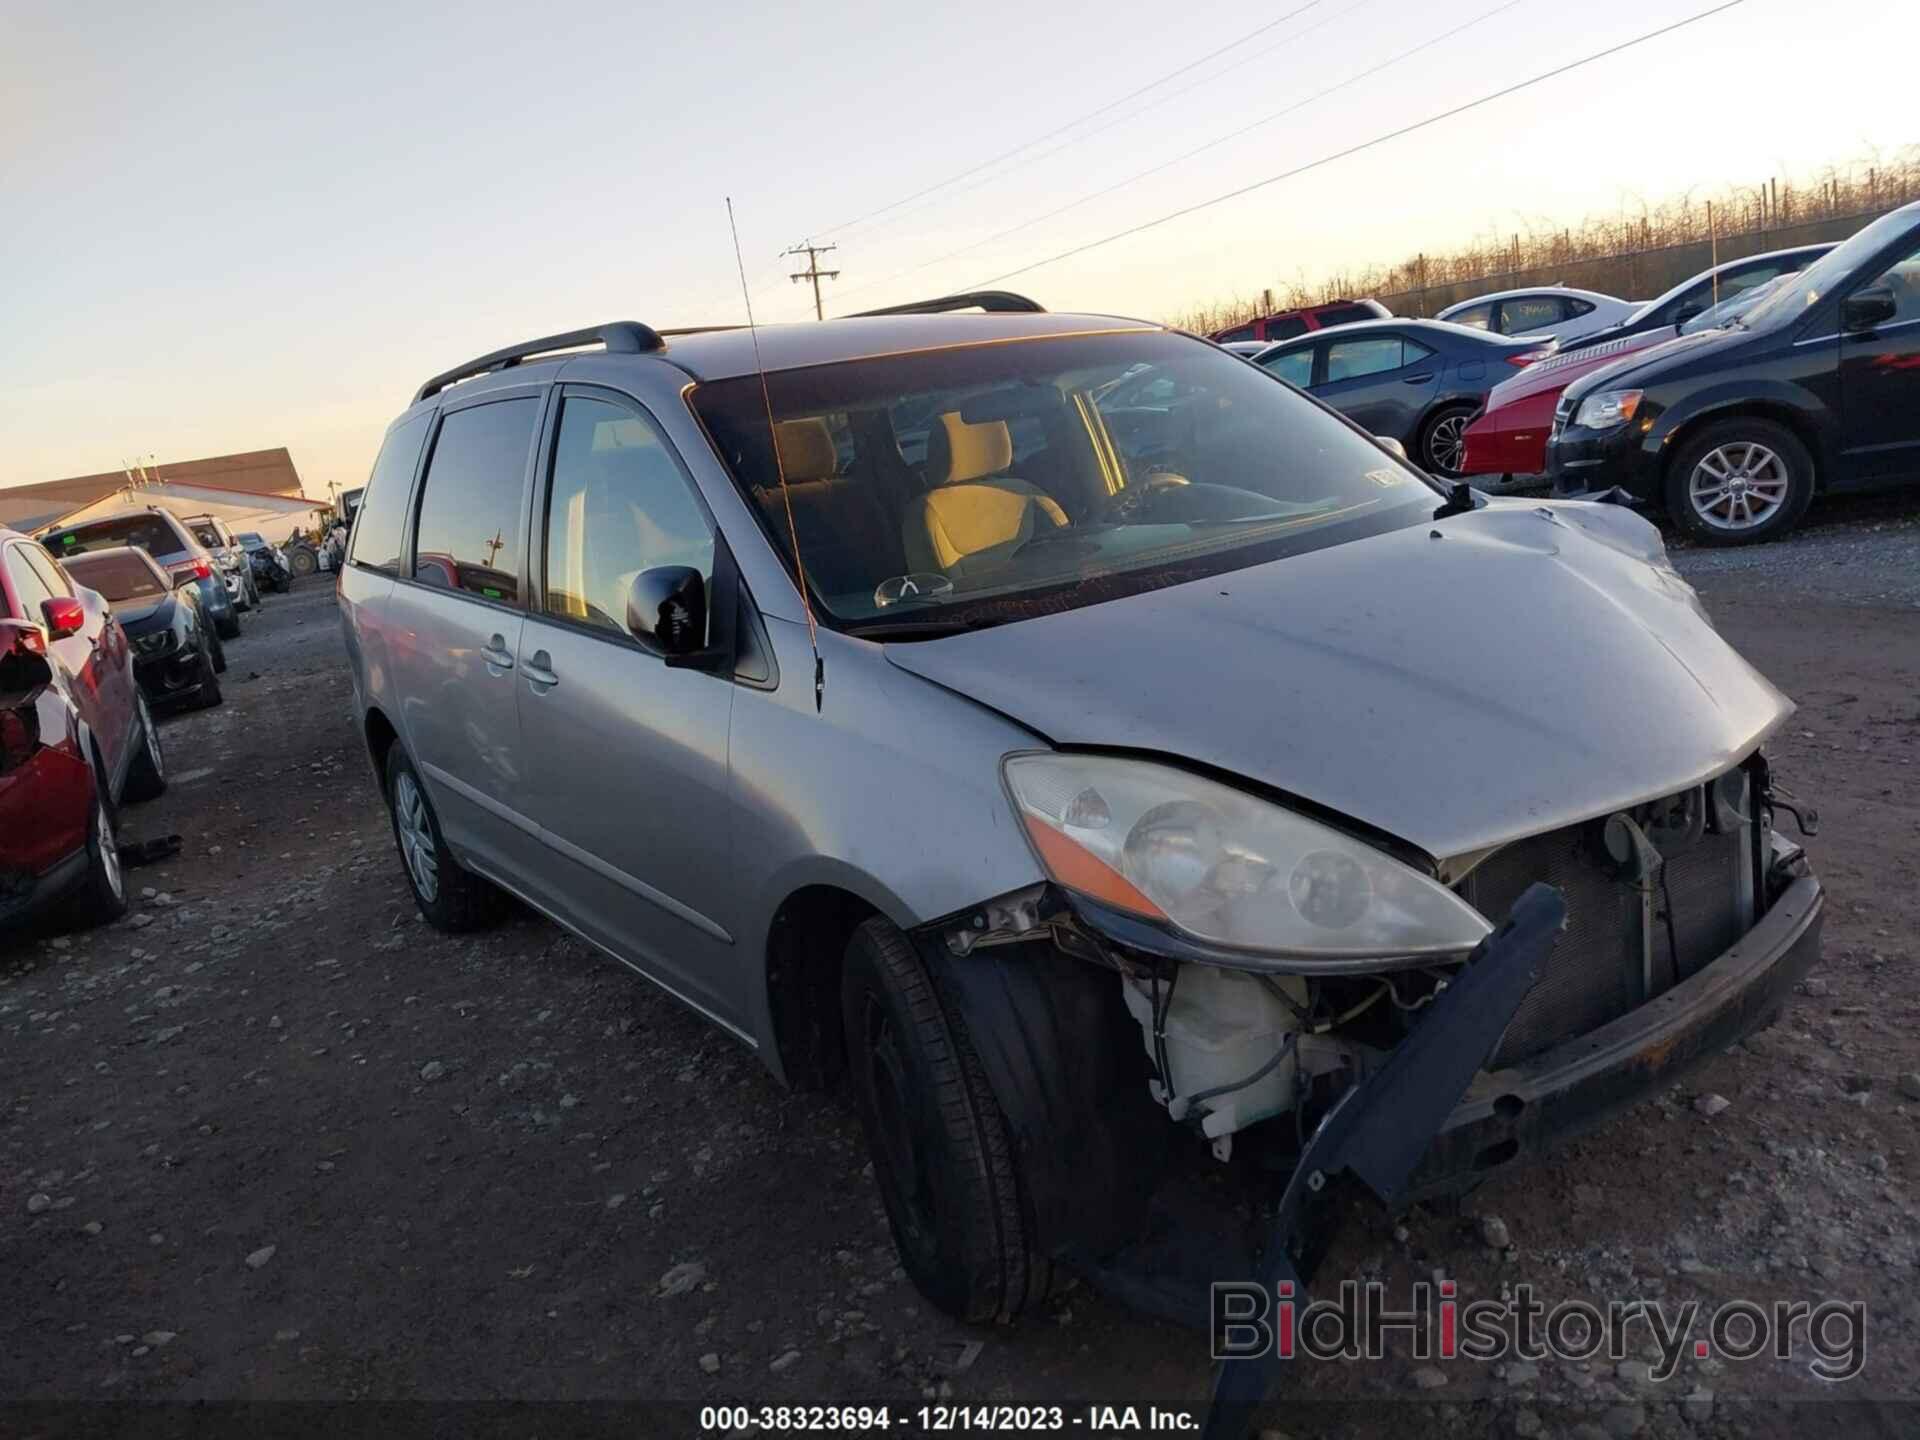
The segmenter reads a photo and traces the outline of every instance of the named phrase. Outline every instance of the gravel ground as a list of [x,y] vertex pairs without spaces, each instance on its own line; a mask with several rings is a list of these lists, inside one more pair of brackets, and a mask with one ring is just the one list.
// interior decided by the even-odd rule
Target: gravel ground
[[[505,1403],[599,1400],[608,1432],[694,1434],[700,1404],[1017,1403],[1203,1405],[1208,1371],[1203,1339],[1129,1313],[1073,1283],[1012,1328],[968,1329],[932,1312],[897,1268],[854,1119],[831,1099],[785,1095],[737,1045],[546,922],[524,915],[476,939],[441,938],[416,920],[348,711],[337,620],[328,587],[310,583],[271,603],[233,646],[226,706],[165,723],[174,784],[162,800],[126,812],[131,835],[183,834],[182,856],[129,876],[146,894],[126,922],[90,933],[0,940],[0,1265],[10,1300],[0,1324],[0,1433],[154,1432],[186,1416],[198,1434],[226,1415],[444,1432],[507,1416],[503,1434],[578,1428],[584,1413],[499,1410]],[[1861,1300],[1871,1317],[1865,1373],[1847,1385],[1825,1386],[1795,1359],[1689,1360],[1662,1385],[1631,1361],[1437,1366],[1408,1355],[1295,1370],[1268,1423],[1289,1436],[1472,1434],[1590,1436],[1910,1433],[1920,1421],[1920,1231],[1913,1190],[1920,1147],[1920,990],[1913,973],[1920,916],[1920,686],[1914,510],[1822,507],[1804,537],[1755,551],[1680,554],[1726,633],[1803,707],[1770,752],[1783,781],[1825,816],[1809,851],[1831,894],[1825,961],[1775,1026],[1540,1166],[1501,1175],[1456,1210],[1355,1216],[1320,1275],[1382,1278],[1399,1297],[1440,1270],[1468,1300],[1527,1280],[1551,1299],[1653,1296],[1711,1307],[1734,1297]],[[354,1402],[486,1402],[458,1412],[221,1409],[221,1405]]]

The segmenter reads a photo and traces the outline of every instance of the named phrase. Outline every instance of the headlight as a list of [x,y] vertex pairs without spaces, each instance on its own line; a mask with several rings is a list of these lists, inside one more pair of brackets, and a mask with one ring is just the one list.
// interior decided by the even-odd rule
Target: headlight
[[1605,429],[1631,421],[1638,409],[1644,393],[1640,389],[1599,392],[1588,396],[1580,404],[1574,423],[1582,428]]
[[1464,954],[1490,932],[1490,925],[1459,897],[1430,878],[1341,832],[1214,782],[1154,763],[1080,755],[1021,754],[1004,761],[1005,782],[1039,860],[1056,882],[1114,908],[1170,925],[1201,942],[1309,962],[1406,961]]
[[172,631],[165,630],[134,637],[134,646],[139,653],[150,655],[167,652],[174,645],[176,637]]

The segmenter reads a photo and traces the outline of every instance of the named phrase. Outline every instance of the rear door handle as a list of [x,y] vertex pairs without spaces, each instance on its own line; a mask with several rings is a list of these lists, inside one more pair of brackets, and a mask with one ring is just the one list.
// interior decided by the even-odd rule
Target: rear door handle
[[479,652],[490,673],[501,673],[513,670],[515,662],[511,651],[507,648],[503,635],[496,633],[490,637],[488,644]]
[[1411,385],[1428,383],[1434,379],[1434,374],[1429,373],[1404,377],[1403,383]]
[[531,656],[522,671],[534,693],[543,694],[558,685],[560,679],[551,668],[551,656],[543,648]]

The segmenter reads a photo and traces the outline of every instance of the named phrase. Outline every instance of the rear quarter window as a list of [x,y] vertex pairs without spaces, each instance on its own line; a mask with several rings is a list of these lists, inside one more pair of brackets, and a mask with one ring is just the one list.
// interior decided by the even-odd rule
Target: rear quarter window
[[414,470],[431,416],[425,412],[390,431],[378,455],[354,526],[351,559],[356,564],[390,574],[399,574],[407,504]]

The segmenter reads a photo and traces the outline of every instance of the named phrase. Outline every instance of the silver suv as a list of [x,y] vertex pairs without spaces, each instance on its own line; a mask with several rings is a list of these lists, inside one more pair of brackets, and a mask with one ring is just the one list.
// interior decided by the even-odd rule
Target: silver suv
[[1132,319],[1048,313],[993,293],[820,324],[668,334],[624,322],[502,349],[427,381],[387,432],[338,584],[359,717],[420,911],[448,932],[482,925],[514,895],[709,1017],[791,1085],[845,1085],[862,1117],[903,1265],[932,1302],[973,1320],[1017,1313],[1063,1261],[1143,1304],[1204,1316],[1208,1275],[1252,1262],[1225,1221],[1197,1245],[1155,1246],[1155,1210],[1197,1171],[1228,1165],[1287,1193],[1273,1256],[1304,1255],[1329,1176],[1354,1174],[1393,1203],[1464,1188],[1673,1079],[1767,1019],[1816,958],[1824,896],[1798,848],[1773,829],[1776,800],[1759,746],[1793,707],[1721,640],[1646,521],[1608,503],[1501,501],[1438,485],[1328,408],[1203,340]]

